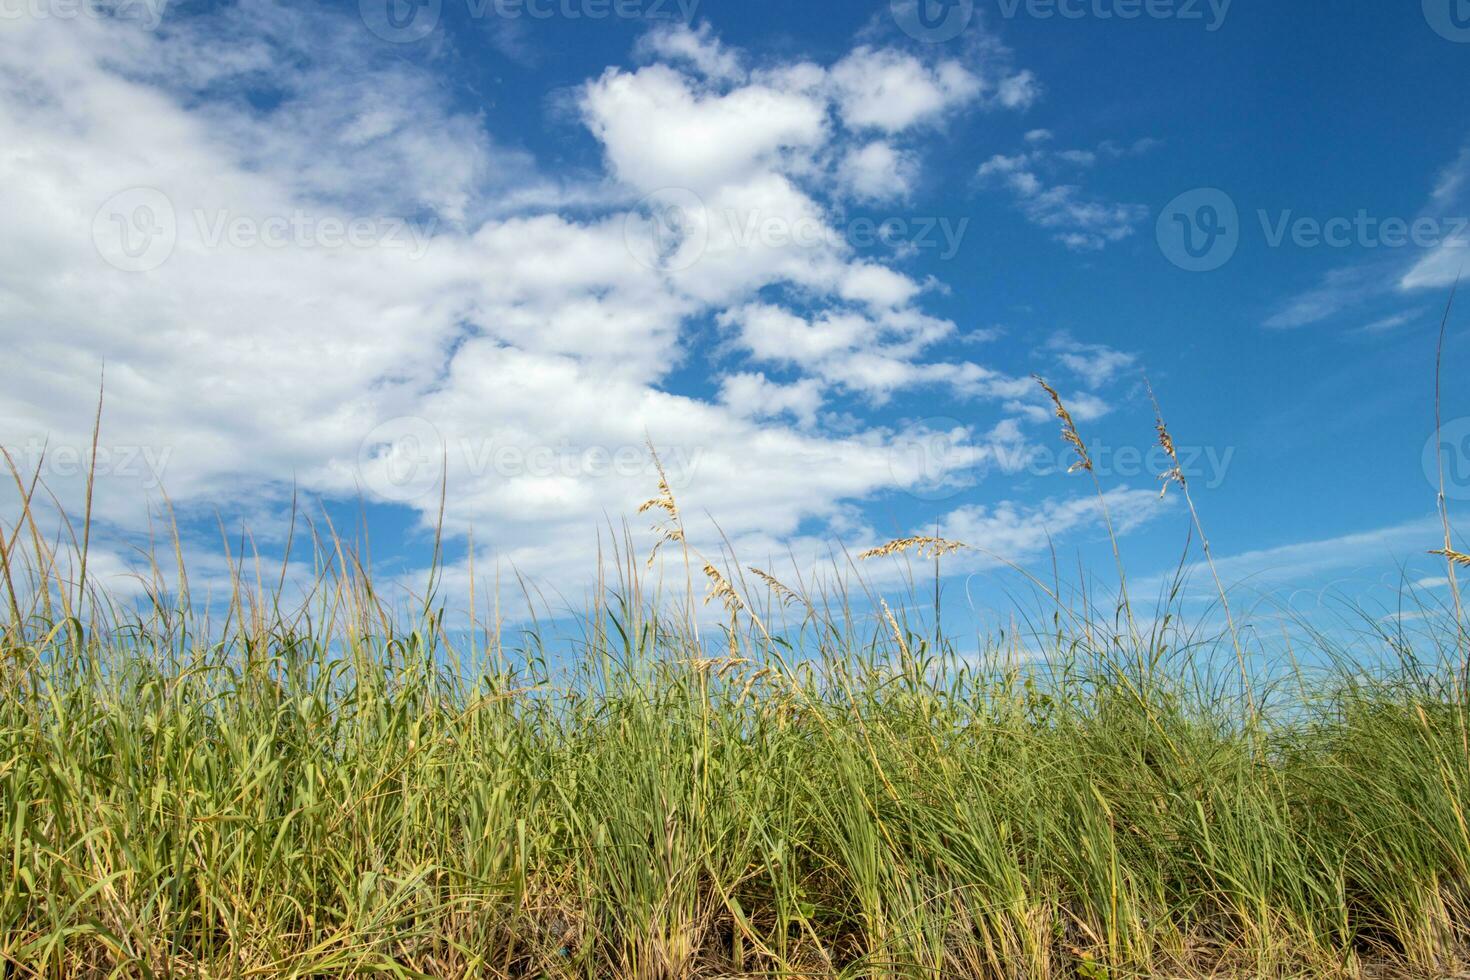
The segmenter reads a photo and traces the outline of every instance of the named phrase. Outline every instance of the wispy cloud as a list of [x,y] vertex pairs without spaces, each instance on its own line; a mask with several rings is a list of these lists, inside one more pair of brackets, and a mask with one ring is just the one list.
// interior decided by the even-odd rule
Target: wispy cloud
[[1334,317],[1346,310],[1357,307],[1366,299],[1381,294],[1391,287],[1382,267],[1358,265],[1333,269],[1323,277],[1319,285],[1293,297],[1264,321],[1264,326],[1274,329],[1290,329],[1314,324]]
[[1063,332],[1053,336],[1048,342],[1047,349],[1058,352],[1058,359],[1062,366],[1080,377],[1088,387],[1095,390],[1110,382],[1121,373],[1136,366],[1137,355],[1117,350],[1104,344],[1078,342],[1068,333]]
[[[1295,328],[1333,320],[1372,301],[1418,293],[1424,289],[1448,289],[1470,266],[1470,144],[1438,173],[1419,217],[1403,223],[1411,227],[1425,220],[1441,239],[1428,247],[1406,246],[1396,254],[1380,255],[1332,269],[1315,285],[1286,299],[1262,324],[1271,329]],[[1357,333],[1383,333],[1410,322],[1420,311],[1416,310],[1391,312],[1353,331]]]
[[1048,130],[1033,130],[1025,138],[1031,148],[1014,155],[995,155],[981,165],[976,174],[983,186],[1000,186],[1010,191],[1018,207],[1034,225],[1052,231],[1054,239],[1074,251],[1098,251],[1131,235],[1148,214],[1148,208],[1139,204],[1109,202],[1086,193],[1080,184],[1063,182],[1057,174],[1091,168],[1101,155],[1112,158],[1146,152],[1156,141],[1142,139],[1126,147],[1107,141],[1094,150],[1054,150],[1046,147],[1054,137]]
[[[1342,575],[1358,575],[1360,585],[1396,579],[1400,568],[1425,561],[1425,553],[1442,533],[1436,518],[1423,518],[1369,530],[1216,557],[1215,567],[1223,584],[1230,590],[1268,591],[1279,586],[1318,588]],[[1184,569],[1195,598],[1212,599],[1215,587],[1209,569],[1201,562]],[[1173,572],[1138,580],[1138,594],[1154,594],[1172,578]]]
[[1367,334],[1380,334],[1392,332],[1422,316],[1425,312],[1424,308],[1418,308],[1394,314],[1375,320],[1358,328],[1357,332]]

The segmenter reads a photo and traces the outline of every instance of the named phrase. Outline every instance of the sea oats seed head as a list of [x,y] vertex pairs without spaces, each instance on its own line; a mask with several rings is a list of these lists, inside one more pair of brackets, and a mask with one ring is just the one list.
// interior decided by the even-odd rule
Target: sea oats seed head
[[1470,567],[1470,556],[1452,549],[1447,548],[1429,551],[1430,554],[1443,557],[1457,566]]
[[800,596],[793,590],[786,586],[769,573],[758,568],[750,567],[749,570],[768,586],[771,590],[781,601],[783,605],[788,605],[793,602],[800,600]]
[[733,615],[745,608],[744,603],[732,585],[718,569],[710,563],[705,563],[703,572],[710,581],[710,587],[705,599],[705,605],[715,599],[719,599],[728,611]]
[[916,550],[921,558],[935,558],[970,547],[963,543],[930,536],[917,536],[892,540],[879,547],[858,554],[859,561]]
[[1065,442],[1072,446],[1079,460],[1068,469],[1069,474],[1081,469],[1091,472],[1093,468],[1093,463],[1076,427],[1074,420],[1062,401],[1057,391],[1038,375],[1032,376],[1046,393],[1054,405],[1057,418],[1062,422],[1062,436]]

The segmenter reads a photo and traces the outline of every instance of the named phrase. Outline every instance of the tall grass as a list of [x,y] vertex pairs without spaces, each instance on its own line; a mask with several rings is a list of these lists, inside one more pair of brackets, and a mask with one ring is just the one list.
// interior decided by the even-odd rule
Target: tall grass
[[[1245,671],[1236,621],[1215,641],[1197,639],[1170,604],[1146,617],[1121,604],[1103,616],[1058,599],[1045,620],[962,657],[940,633],[878,603],[791,588],[762,571],[748,577],[692,551],[666,483],[652,502],[666,546],[681,549],[692,578],[702,567],[722,630],[696,630],[695,597],[646,594],[641,561],[626,554],[571,642],[552,652],[536,630],[455,629],[434,595],[405,616],[336,535],[311,536],[319,575],[300,599],[275,574],[239,572],[224,603],[193,600],[182,560],[170,588],[155,566],[144,603],[114,601],[67,571],[82,559],[39,532],[32,485],[18,478],[27,506],[1,534],[7,597],[0,702],[0,957],[11,976],[256,976],[607,977],[786,976],[1019,977],[1443,975],[1461,967],[1470,936],[1470,728],[1458,680],[1461,628],[1454,615],[1427,619],[1412,643],[1399,629],[1374,635],[1386,661],[1371,666],[1320,640],[1329,669],[1295,672],[1289,684],[1264,691]],[[957,543],[916,537],[876,551],[874,561],[916,552],[940,562]]]

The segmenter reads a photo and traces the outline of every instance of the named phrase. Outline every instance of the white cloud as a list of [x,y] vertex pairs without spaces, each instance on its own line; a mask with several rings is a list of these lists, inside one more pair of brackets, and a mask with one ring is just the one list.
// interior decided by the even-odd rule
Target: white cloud
[[1055,336],[1047,344],[1050,349],[1058,352],[1058,359],[1062,366],[1080,377],[1090,389],[1097,389],[1111,381],[1120,373],[1134,367],[1138,361],[1135,355],[1116,350],[1106,345],[1082,343],[1063,333]]
[[[1054,239],[1073,251],[1098,251],[1131,235],[1148,213],[1144,205],[1108,202],[1089,196],[1076,183],[1052,183],[1049,173],[1062,166],[1089,167],[1097,160],[1094,151],[1074,150],[1055,151],[1036,147],[1016,155],[996,154],[979,166],[977,176],[983,185],[1002,186],[1010,191],[1020,209],[1033,224],[1053,232]],[[1050,139],[1049,132],[1044,139],[1027,139],[1034,147]]]
[[1373,321],[1359,328],[1357,332],[1369,334],[1378,334],[1389,333],[1413,321],[1425,312],[1421,309],[1417,309],[1393,314]]
[[806,378],[787,384],[773,382],[760,372],[730,374],[721,381],[720,401],[741,417],[762,419],[777,417],[788,412],[804,426],[812,426],[823,401],[823,385],[818,379]]
[[1114,489],[1107,492],[1100,498],[1095,495],[1062,501],[1052,500],[1034,508],[1007,502],[992,507],[968,506],[956,509],[942,523],[941,536],[966,543],[1002,560],[1017,561],[1045,551],[1057,536],[1078,528],[1101,527],[1104,509],[1117,534],[1127,533],[1167,508],[1168,503],[1151,490]]
[[681,23],[671,27],[650,31],[638,43],[638,52],[646,57],[660,58],[669,61],[681,61],[691,65],[706,77],[715,80],[733,80],[743,77],[744,71],[739,53],[728,49],[715,37],[709,24],[702,24],[697,29]]
[[1457,158],[1440,171],[1431,194],[1432,202],[1442,208],[1456,207],[1463,199],[1470,181],[1470,143],[1460,150]]
[[1426,214],[1437,221],[1443,230],[1444,240],[1417,260],[1399,282],[1401,289],[1448,288],[1461,278],[1470,260],[1470,231],[1464,227],[1465,217],[1470,214],[1470,144],[1467,144],[1456,158],[1437,175]]
[[614,176],[644,193],[671,186],[688,188],[701,194],[749,179],[779,164],[783,151],[813,151],[828,139],[824,101],[802,92],[754,82],[725,92],[701,91],[689,77],[661,63],[630,72],[610,69],[584,89],[583,108],[588,125],[603,145]]
[[998,91],[998,102],[1007,109],[1027,109],[1041,97],[1041,88],[1032,72],[1023,71],[1001,80]]
[[[669,62],[608,71],[579,90],[579,116],[602,147],[607,174],[559,180],[488,135],[478,114],[456,109],[432,70],[376,43],[350,18],[249,0],[238,9],[186,18],[159,34],[104,19],[5,21],[0,61],[0,200],[8,219],[0,244],[0,439],[9,447],[46,433],[56,448],[86,447],[101,364],[108,365],[103,445],[167,449],[166,488],[184,511],[270,512],[298,488],[335,498],[401,486],[405,466],[445,472],[450,534],[477,527],[476,541],[528,572],[574,576],[584,571],[592,530],[646,498],[654,481],[640,447],[653,440],[680,486],[738,540],[782,539],[816,528],[852,528],[851,503],[935,477],[894,450],[901,431],[860,422],[826,432],[820,410],[832,386],[878,401],[899,389],[929,384],[994,403],[998,422],[1036,407],[1032,383],[987,366],[925,359],[957,326],[915,307],[928,287],[826,235],[808,243],[750,231],[751,222],[830,230],[832,207],[821,191],[839,161],[872,141],[839,131],[832,118],[856,111],[826,68],[800,61],[751,71],[707,29],[653,35],[641,53]],[[903,112],[853,124],[866,129],[913,128],[984,100],[978,75],[954,63],[913,67],[908,57],[865,47],[859,57],[886,66]],[[687,323],[715,316],[752,362],[789,368],[790,382],[732,365],[717,398],[665,390],[687,356]],[[166,260],[143,272],[121,271],[103,258],[126,259],[120,234],[137,235],[170,217],[178,238]],[[101,520],[136,529],[144,524],[142,487],[106,473],[96,502]],[[670,252],[660,251],[663,215],[629,210],[628,201],[671,185],[693,193]],[[413,223],[415,248],[371,236],[358,244],[327,243],[326,225]],[[239,224],[256,229],[301,217],[306,225],[277,247],[214,232]],[[130,187],[160,191],[169,213],[126,197],[115,216],[98,208]],[[394,497],[432,522],[439,496]],[[963,468],[985,455],[978,446],[945,462]],[[257,88],[272,96],[251,102],[223,94]],[[50,472],[64,497],[80,481]],[[771,297],[797,295],[796,309]]]
[[865,303],[876,309],[882,310],[905,306],[919,294],[920,288],[913,280],[884,266],[869,262],[852,263],[845,271],[838,289],[844,299]]
[[846,389],[881,401],[897,390],[926,384],[948,386],[961,395],[998,397],[1014,390],[1003,383],[1015,380],[973,363],[921,363],[915,356],[954,332],[954,324],[911,311],[890,311],[871,314],[848,311],[829,311],[809,319],[768,304],[754,303],[720,313],[720,324],[735,332],[738,344],[760,361],[800,369]]
[[850,149],[843,158],[838,170],[838,178],[856,200],[867,203],[884,203],[906,199],[912,190],[918,174],[918,162],[914,155],[897,149],[890,142],[875,141]]
[[1356,307],[1370,297],[1386,290],[1387,283],[1380,270],[1367,266],[1347,266],[1332,270],[1325,274],[1318,285],[1295,296],[1264,321],[1264,326],[1275,329],[1286,329],[1310,325],[1333,317],[1347,309]]
[[[1052,408],[1032,378],[1007,374],[972,362],[923,362],[918,358],[926,349],[955,335],[955,324],[910,310],[875,311],[830,310],[809,318],[770,304],[751,303],[719,313],[718,322],[733,334],[734,342],[759,362],[801,370],[832,385],[881,404],[898,391],[923,387],[947,388],[957,397],[995,402],[1006,411],[1037,423],[1051,420]],[[1095,387],[1112,378],[1117,371],[1133,363],[1132,358],[1100,345],[1085,345],[1071,341],[1061,359]],[[1107,413],[1112,406],[1095,394],[1077,391],[1066,398],[1070,409],[1079,420],[1093,420]]]
[[[1463,226],[1470,209],[1470,144],[1460,154],[1437,174],[1423,213],[1406,224],[1413,228],[1426,221],[1430,233],[1441,235],[1441,240],[1427,247],[1385,250],[1373,259],[1333,268],[1317,284],[1288,298],[1263,323],[1268,328],[1294,328],[1326,321],[1389,294],[1431,289],[1447,291],[1463,274],[1470,256],[1470,231]],[[1353,331],[1359,333],[1384,332],[1407,321],[1412,314],[1390,314]]]
[[871,343],[877,334],[877,326],[865,316],[855,313],[826,312],[812,322],[785,309],[767,304],[751,304],[723,312],[720,316],[722,325],[738,328],[741,343],[760,359],[806,367],[810,367],[835,354]]
[[1153,137],[1141,137],[1128,144],[1121,144],[1112,140],[1104,140],[1097,146],[1097,153],[1110,158],[1120,158],[1143,155],[1162,145],[1164,141]]
[[[1426,518],[1370,530],[1217,557],[1214,568],[1226,590],[1249,589],[1265,590],[1273,586],[1320,583],[1324,575],[1366,574],[1365,581],[1385,581],[1395,586],[1404,562],[1410,559],[1422,560],[1427,546],[1442,534],[1436,518]],[[1191,595],[1212,602],[1215,595],[1214,576],[1202,563],[1184,568],[1184,577],[1192,582]],[[1154,594],[1176,576],[1172,569],[1163,575],[1139,580],[1135,586],[1135,594]]]
[[981,79],[957,61],[949,60],[930,67],[908,53],[864,46],[855,50],[832,67],[831,76],[839,112],[845,124],[854,129],[875,129],[896,134],[913,126],[935,121],[948,112],[979,98],[986,87]]

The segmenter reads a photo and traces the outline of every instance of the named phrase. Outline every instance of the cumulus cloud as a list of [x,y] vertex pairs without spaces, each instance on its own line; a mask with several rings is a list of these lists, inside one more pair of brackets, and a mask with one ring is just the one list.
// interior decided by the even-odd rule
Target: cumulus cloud
[[802,369],[832,383],[881,401],[896,390],[928,383],[949,385],[965,393],[980,393],[984,381],[998,376],[995,371],[972,364],[923,363],[917,356],[954,332],[954,324],[913,311],[891,311],[875,314],[851,310],[827,311],[809,318],[769,304],[752,303],[720,313],[719,323],[735,332],[737,342],[758,361]]
[[687,187],[701,194],[745,180],[780,165],[782,154],[814,150],[827,141],[826,105],[821,99],[789,86],[757,81],[725,91],[704,91],[695,80],[666,65],[657,64],[633,72],[611,69],[584,89],[584,117],[603,146],[612,172],[620,180],[644,192],[671,186]]
[[889,133],[897,133],[916,125],[934,122],[950,111],[978,99],[985,90],[985,83],[957,60],[945,60],[931,67],[906,52],[863,46],[853,51],[831,69],[831,81],[835,91],[838,110],[844,122],[854,129],[874,129]]
[[651,31],[640,40],[636,51],[646,58],[687,63],[707,78],[718,81],[738,79],[745,74],[740,53],[725,47],[707,23],[696,27],[682,23]]
[[918,162],[913,154],[902,151],[885,141],[873,141],[846,151],[838,170],[838,178],[854,199],[866,203],[885,203],[904,199],[909,196],[918,174]]
[[[706,28],[655,32],[638,45],[639,66],[609,69],[576,90],[575,113],[600,150],[606,171],[583,180],[541,173],[534,158],[487,133],[480,115],[455,106],[427,63],[384,48],[343,15],[249,0],[219,12],[181,16],[156,33],[104,18],[5,20],[0,64],[0,197],[8,222],[0,243],[0,441],[11,448],[47,436],[53,448],[86,447],[101,366],[106,363],[105,446],[167,449],[167,471],[156,475],[184,512],[270,513],[297,489],[336,500],[363,494],[436,520],[440,477],[447,483],[446,529],[533,573],[574,575],[583,569],[591,529],[645,499],[653,480],[645,443],[659,445],[674,481],[738,541],[780,541],[815,529],[853,529],[852,504],[946,475],[901,453],[903,430],[849,416],[840,428],[824,424],[826,400],[845,394],[875,404],[899,391],[929,385],[994,408],[984,428],[1033,415],[1038,406],[1028,379],[936,353],[960,328],[920,308],[929,286],[833,233],[832,173],[861,198],[913,187],[918,151],[899,142],[961,110],[1028,105],[1037,88],[1025,73],[862,46],[829,68],[802,60],[757,66]],[[690,356],[689,324],[713,319],[731,339],[718,391],[686,391],[672,381]],[[144,527],[145,485],[105,473],[96,513],[119,527]],[[985,459],[986,435],[966,432],[973,449],[946,457],[942,467],[963,470]],[[884,109],[863,104],[877,84]],[[1078,412],[1105,410],[1095,394]]]
[[721,382],[720,401],[739,416],[745,418],[775,418],[787,412],[805,426],[812,426],[823,401],[823,384],[819,379],[807,378],[784,384],[772,381],[761,372],[741,372],[724,377]]

